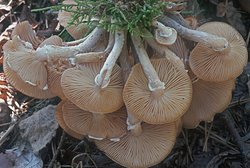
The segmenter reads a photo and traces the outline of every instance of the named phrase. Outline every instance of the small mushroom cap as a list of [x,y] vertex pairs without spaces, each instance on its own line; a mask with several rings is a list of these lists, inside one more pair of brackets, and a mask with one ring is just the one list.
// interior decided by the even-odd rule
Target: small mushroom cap
[[116,112],[107,114],[98,114],[85,111],[81,109],[69,101],[66,101],[63,106],[62,108],[64,121],[69,128],[73,130],[77,133],[83,135],[87,135],[91,137],[99,139],[108,138],[118,138],[126,134],[127,130],[126,129],[126,110],[127,109],[123,108]]
[[187,111],[191,102],[192,96],[192,85],[189,77],[186,72],[177,65],[173,64],[170,60],[162,58],[164,59],[160,59],[150,60],[153,66],[158,74],[160,80],[165,83],[165,88],[160,96],[156,96],[155,92],[151,92],[148,87],[148,80],[146,77],[140,64],[134,66],[125,85],[123,93],[124,101],[128,110],[132,114],[137,118],[151,124],[157,124],[170,123],[177,120],[179,118]]
[[165,31],[164,32],[159,29],[156,29],[155,32],[155,38],[158,43],[162,45],[170,45],[174,44],[177,38],[177,33],[175,29],[169,27],[165,27]]
[[186,112],[182,118],[183,123],[183,127],[188,128],[194,128],[198,126],[201,121],[211,122],[213,119],[215,114],[218,113],[223,112],[227,107],[230,103],[232,96],[232,92],[234,88],[235,84],[235,79],[227,81],[219,82],[218,83],[205,81],[199,79],[199,80],[194,83],[193,84],[193,96],[192,101],[190,107],[187,112]]
[[28,21],[24,21],[22,22],[17,24],[12,33],[11,37],[13,38],[15,36],[19,36],[22,41],[23,39],[23,41],[31,43],[34,48],[37,48],[41,42],[41,41],[36,35],[36,34],[32,28],[32,24],[31,26]]
[[29,96],[32,97],[40,99],[51,98],[57,96],[53,94],[48,90],[43,90],[35,86],[33,86],[25,82],[18,76],[16,72],[11,69],[6,62],[6,58],[4,57],[3,67],[4,71],[4,72],[9,83],[15,87],[15,89],[16,89],[24,94]]
[[[25,46],[24,42],[20,40],[21,39],[16,36],[14,36],[12,40],[7,42],[8,43],[12,43],[11,45],[7,44],[3,46],[4,56],[5,58],[6,56],[6,60],[5,60],[9,67],[10,68],[18,74],[23,81],[28,83],[31,85],[36,86],[41,89],[46,89],[47,83],[47,71],[44,62],[39,61],[36,57],[35,54],[35,50],[29,48]],[[19,47],[18,47],[13,50],[9,49],[8,46],[15,45],[23,45]]]
[[59,36],[55,35],[52,36],[44,40],[39,46],[40,47],[42,47],[46,45],[51,45],[62,46],[63,45],[63,41]]
[[198,28],[199,30],[226,38],[229,44],[229,47],[223,51],[215,51],[203,44],[199,43],[196,46],[192,51],[189,60],[191,69],[197,77],[203,80],[207,81],[216,82],[229,80],[235,78],[241,74],[243,70],[243,68],[247,63],[248,55],[246,45],[244,40],[240,34],[232,27],[226,23],[218,22],[210,22],[205,24]]
[[[74,23],[71,25],[67,25],[69,24],[71,19],[72,19],[72,13],[61,10],[63,11],[59,11],[58,16],[58,18],[59,24],[63,26],[73,38],[77,40],[78,39],[82,38],[88,31],[89,30],[87,25],[83,23],[78,24],[80,25],[75,25]],[[64,3],[62,4],[68,4],[72,5],[77,3],[73,0],[66,0],[62,2]],[[73,7],[72,10],[77,10],[77,9]]]
[[63,91],[66,97],[79,107],[87,111],[101,113],[110,113],[119,110],[124,104],[122,96],[123,86],[123,81],[121,68],[117,65],[114,66],[110,79],[109,85],[105,88],[101,88],[95,84],[95,77],[100,71],[103,64],[99,63],[89,63],[79,67],[79,69],[74,68],[70,68],[65,71],[62,76],[61,83]]
[[63,130],[68,134],[73,137],[77,139],[83,139],[84,137],[83,135],[79,134],[73,130],[71,129],[66,125],[64,120],[63,117],[62,107],[65,102],[63,101],[61,101],[57,106],[55,116],[58,123]]
[[175,123],[172,123],[160,125],[151,125],[146,123],[142,123],[141,128],[142,126],[142,131],[140,135],[136,135],[131,131],[129,132],[117,142],[113,142],[107,139],[100,141],[95,141],[98,148],[102,151],[111,159],[121,165],[125,167],[131,167],[135,168],[140,167],[149,167],[157,164],[161,162],[171,151],[175,143],[176,139],[176,127]]

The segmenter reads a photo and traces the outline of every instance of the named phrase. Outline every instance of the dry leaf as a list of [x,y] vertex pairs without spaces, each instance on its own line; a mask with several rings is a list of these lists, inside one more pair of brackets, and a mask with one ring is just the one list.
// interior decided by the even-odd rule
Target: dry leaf
[[34,153],[37,153],[47,145],[56,134],[56,131],[58,127],[58,125],[55,119],[55,110],[56,106],[50,105],[36,112],[31,116],[23,120],[19,123],[19,127],[21,131],[20,133],[22,137],[23,138],[27,140],[31,145]]

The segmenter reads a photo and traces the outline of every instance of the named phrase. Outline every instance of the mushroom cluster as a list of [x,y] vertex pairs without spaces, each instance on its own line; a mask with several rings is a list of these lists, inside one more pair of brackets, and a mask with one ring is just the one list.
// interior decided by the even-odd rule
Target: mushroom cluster
[[[60,126],[70,135],[78,139],[87,137],[94,140],[98,148],[114,161],[126,167],[148,167],[160,163],[171,151],[182,126],[186,128],[194,128],[202,121],[211,122],[215,114],[221,112],[226,108],[230,101],[236,77],[239,76],[247,62],[247,50],[243,38],[235,29],[225,23],[217,22],[210,22],[200,26],[197,30],[188,29],[180,15],[162,15],[152,20],[150,26],[141,28],[141,32],[147,34],[147,36],[138,35],[121,28],[114,31],[109,31],[99,26],[92,29],[85,24],[66,26],[71,13],[60,10],[59,15],[59,23],[64,26],[76,41],[66,42],[56,35],[44,40],[39,39],[27,21],[19,23],[15,28],[12,34],[12,39],[3,46],[4,56],[3,68],[9,82],[19,91],[29,96],[41,99],[59,96],[62,100],[58,105],[55,116]],[[198,42],[193,49],[186,46],[185,41]],[[76,4],[71,0],[65,0],[64,4]],[[101,22],[97,17],[85,19]],[[169,5],[164,11],[172,11]],[[114,22],[110,17],[110,25]]]

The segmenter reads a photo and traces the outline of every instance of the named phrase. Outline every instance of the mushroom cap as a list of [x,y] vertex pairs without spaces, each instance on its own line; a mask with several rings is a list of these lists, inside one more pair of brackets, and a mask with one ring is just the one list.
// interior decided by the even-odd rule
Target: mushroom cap
[[[77,40],[78,39],[82,38],[88,31],[89,30],[87,25],[83,23],[76,25],[73,23],[72,25],[68,25],[70,21],[72,18],[72,14],[71,12],[67,12],[63,10],[58,12],[58,18],[59,24],[63,26],[73,38]],[[67,0],[63,1],[63,4],[68,4],[70,5],[75,4],[77,3],[73,0]],[[72,10],[77,10],[77,9],[73,7]]]
[[[29,83],[31,85],[36,86],[41,89],[46,89],[47,85],[47,71],[44,62],[38,60],[36,56],[35,55],[35,50],[32,49],[25,46],[25,42],[21,41],[17,36],[14,36],[12,40],[7,42],[7,44],[6,45],[3,46],[4,56],[6,60],[5,60],[9,67],[10,68],[17,73],[20,78],[25,82]],[[21,46],[14,48],[9,48],[7,47],[12,46],[15,45],[21,45]],[[12,43],[10,46],[8,43]]]
[[223,112],[231,102],[232,94],[235,85],[235,81],[234,79],[232,80],[220,82],[212,82],[204,81],[199,79],[197,82],[193,83],[193,96],[192,101],[190,107],[186,113],[182,116],[183,127],[188,128],[194,128],[198,126],[201,121],[205,121],[210,122],[213,120],[215,114],[218,113]]
[[57,106],[55,116],[58,123],[63,130],[68,134],[73,137],[77,139],[82,139],[85,137],[81,134],[78,134],[78,133],[71,129],[66,125],[64,120],[63,117],[62,107],[65,102],[63,101],[61,101]]
[[66,101],[63,106],[62,108],[64,121],[69,128],[73,130],[77,133],[83,135],[87,135],[90,137],[98,139],[109,138],[118,138],[126,134],[127,131],[126,126],[126,109],[124,108],[121,109],[116,112],[107,114],[100,114],[88,112],[81,109],[69,101]]
[[124,104],[122,96],[123,86],[123,81],[121,68],[117,65],[114,66],[110,79],[109,85],[105,88],[101,88],[95,84],[95,77],[100,71],[103,64],[101,63],[89,63],[79,67],[79,69],[75,68],[70,68],[65,71],[62,75],[61,81],[61,85],[64,93],[66,97],[79,107],[87,111],[101,113],[110,113],[119,110]]
[[55,35],[52,36],[46,39],[42,42],[41,43],[39,46],[40,47],[42,47],[46,45],[51,45],[62,46],[63,45],[63,41],[59,36]]
[[95,141],[98,148],[102,151],[111,159],[121,165],[125,167],[149,167],[157,164],[163,160],[171,151],[175,143],[176,139],[176,131],[177,133],[175,122],[172,123],[159,125],[151,125],[146,123],[142,123],[141,128],[142,126],[142,131],[140,135],[136,135],[131,131],[129,132],[117,142],[113,142],[109,140],[105,139],[101,141]]
[[196,76],[201,79],[207,81],[216,82],[229,80],[235,78],[241,74],[243,70],[243,68],[247,63],[248,55],[246,45],[244,40],[240,34],[232,27],[226,23],[218,22],[209,22],[199,27],[198,30],[213,34],[228,39],[229,47],[223,51],[215,51],[202,43],[198,43],[191,53],[189,60],[191,69]]
[[153,66],[158,74],[160,80],[165,83],[165,88],[161,96],[156,97],[155,92],[151,92],[148,87],[148,80],[146,77],[140,64],[135,65],[132,70],[126,83],[124,88],[123,95],[124,101],[129,112],[139,119],[151,124],[157,124],[170,123],[177,120],[179,118],[187,111],[191,102],[192,96],[192,85],[190,79],[185,70],[174,64],[170,60],[162,58],[164,59],[160,59],[150,60]]
[[9,83],[15,87],[15,89],[16,89],[24,94],[29,96],[32,97],[40,99],[51,98],[56,96],[49,91],[51,90],[43,90],[35,86],[33,86],[25,82],[18,76],[16,72],[11,69],[6,62],[6,58],[4,57],[3,67],[4,71],[4,72]]
[[155,32],[155,38],[158,43],[162,45],[170,45],[174,44],[177,38],[177,31],[174,29],[169,27],[165,27],[164,31],[163,33],[160,29],[156,29]]
[[12,32],[11,37],[13,38],[15,36],[19,36],[21,40],[26,41],[24,42],[28,42],[35,48],[37,48],[41,42],[41,40],[37,37],[35,32],[34,31],[32,27],[32,25],[30,25],[28,21],[25,21],[18,23]]

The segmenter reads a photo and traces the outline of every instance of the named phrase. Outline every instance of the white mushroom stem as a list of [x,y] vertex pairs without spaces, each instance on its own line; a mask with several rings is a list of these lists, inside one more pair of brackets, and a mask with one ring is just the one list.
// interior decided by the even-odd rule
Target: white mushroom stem
[[141,121],[138,119],[128,111],[127,112],[128,116],[127,119],[127,123],[126,121],[127,125],[127,130],[132,132],[135,136],[139,136],[142,132]]
[[63,45],[68,46],[74,46],[84,42],[89,36],[88,34],[87,36],[86,36],[83,38],[76,40],[68,42],[63,42]]
[[155,31],[155,38],[160,44],[165,45],[170,45],[174,44],[175,40],[176,42],[177,35],[176,30],[172,28],[168,27],[161,23],[157,21],[153,21],[152,24],[153,26],[157,28]]
[[112,33],[110,33],[109,38],[109,42],[105,50],[100,52],[96,52],[82,53],[76,55],[75,58],[75,62],[80,63],[78,64],[89,62],[96,62],[100,61],[105,60],[108,55],[111,51],[114,44],[114,34]]
[[166,16],[165,17],[161,17],[160,20],[162,23],[175,29],[179,35],[188,40],[189,40],[202,43],[213,49],[215,51],[222,51],[228,48],[229,47],[229,43],[228,42],[225,38],[214,35],[204,32],[196,30],[189,29],[181,25],[172,19]]
[[96,85],[102,88],[103,88],[107,87],[110,81],[110,77],[112,72],[112,70],[121,52],[124,44],[124,38],[125,40],[124,32],[122,31],[116,31],[115,34],[115,42],[111,52],[110,53],[105,62],[101,70],[100,69],[100,73],[96,76],[95,81]]
[[[177,63],[178,62],[180,64],[182,64],[182,62],[178,56],[176,56],[176,54],[171,51],[168,47],[161,45],[158,44],[155,40],[156,39],[150,38],[145,38],[145,40],[149,45],[150,46],[159,54],[164,56],[163,57],[167,58],[168,60],[172,60]],[[184,69],[184,65],[183,63],[183,67]]]
[[102,36],[104,36],[105,32],[106,31],[100,28],[95,28],[91,33],[86,40],[78,45],[74,46],[63,46],[45,45],[37,49],[36,52],[36,56],[37,56],[39,60],[44,61],[50,58],[66,58],[75,57],[73,56],[79,53],[89,52],[92,51],[95,45]]
[[150,91],[154,92],[163,91],[165,88],[165,84],[159,79],[158,75],[150,61],[150,60],[146,51],[145,50],[140,38],[141,37],[135,36],[130,37],[132,38],[133,44],[134,46],[139,59],[145,74],[148,80],[148,86]]

